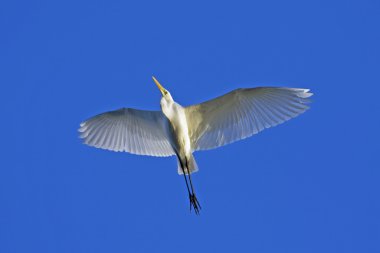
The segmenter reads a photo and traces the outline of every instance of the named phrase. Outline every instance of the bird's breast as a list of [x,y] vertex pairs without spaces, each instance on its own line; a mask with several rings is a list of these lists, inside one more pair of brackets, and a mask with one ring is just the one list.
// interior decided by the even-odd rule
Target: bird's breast
[[170,135],[172,140],[172,144],[173,148],[175,148],[178,153],[183,154],[189,154],[191,151],[191,145],[189,136],[188,131],[188,126],[185,114],[183,108],[179,106],[173,106],[173,110],[170,116],[172,117],[168,118],[170,126]]

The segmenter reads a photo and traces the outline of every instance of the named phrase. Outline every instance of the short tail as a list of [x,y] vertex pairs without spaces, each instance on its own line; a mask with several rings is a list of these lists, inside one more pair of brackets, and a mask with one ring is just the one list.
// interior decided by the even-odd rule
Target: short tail
[[[183,174],[183,171],[185,171],[185,174],[188,174],[188,169],[190,172],[190,174],[198,171],[198,167],[193,155],[192,154],[189,158],[185,158],[188,160],[186,161],[185,159],[182,163],[184,167],[183,169],[181,166],[181,162],[178,160],[177,159],[178,165],[178,174],[181,175]],[[187,164],[187,168],[186,165],[186,163]]]

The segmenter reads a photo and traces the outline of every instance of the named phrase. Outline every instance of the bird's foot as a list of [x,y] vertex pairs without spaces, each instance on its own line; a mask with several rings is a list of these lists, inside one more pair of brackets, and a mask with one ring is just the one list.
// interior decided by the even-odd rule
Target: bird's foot
[[194,193],[189,195],[190,205],[190,212],[193,207],[195,212],[198,216],[199,215],[201,207],[201,206]]

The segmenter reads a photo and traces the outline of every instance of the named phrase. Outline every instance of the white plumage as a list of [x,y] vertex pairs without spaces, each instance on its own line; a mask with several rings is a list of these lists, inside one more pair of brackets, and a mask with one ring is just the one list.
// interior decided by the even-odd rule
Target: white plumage
[[128,108],[124,108],[98,115],[83,122],[80,126],[81,137],[87,145],[114,151],[123,151],[139,155],[162,156],[160,157],[177,155],[179,166],[178,172],[189,176],[191,192],[189,189],[190,203],[198,214],[200,207],[193,190],[190,174],[198,170],[195,160],[192,154],[195,151],[215,148],[252,136],[267,128],[275,126],[297,116],[308,109],[309,97],[313,95],[307,89],[270,87],[265,87],[237,89],[215,99],[199,104],[187,107],[183,107],[174,101],[170,93],[153,77],[153,79],[163,95],[160,103],[162,111],[146,111]]
[[189,133],[192,144],[193,150],[205,150],[219,147],[251,136],[267,128],[275,126],[297,116],[307,110],[309,101],[308,97],[312,95],[308,89],[282,88],[271,87],[261,87],[257,88],[238,89],[212,100],[185,108],[186,115],[189,123],[190,121]]
[[79,130],[81,133],[80,137],[84,139],[85,144],[99,148],[120,152],[124,151],[134,154],[166,157],[164,156],[171,156],[175,154],[165,131],[166,119],[164,115],[161,111],[147,111],[128,108],[121,109],[100,114],[82,123]]

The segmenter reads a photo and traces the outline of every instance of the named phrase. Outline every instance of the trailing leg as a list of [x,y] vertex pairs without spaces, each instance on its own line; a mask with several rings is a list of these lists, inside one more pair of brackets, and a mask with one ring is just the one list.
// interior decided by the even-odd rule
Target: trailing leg
[[194,208],[195,213],[198,214],[199,214],[201,207],[201,206],[195,194],[195,193],[191,178],[191,171],[189,169],[189,164],[187,158],[186,161],[186,171],[189,178],[190,185],[192,194],[190,197],[190,200],[191,204]]

